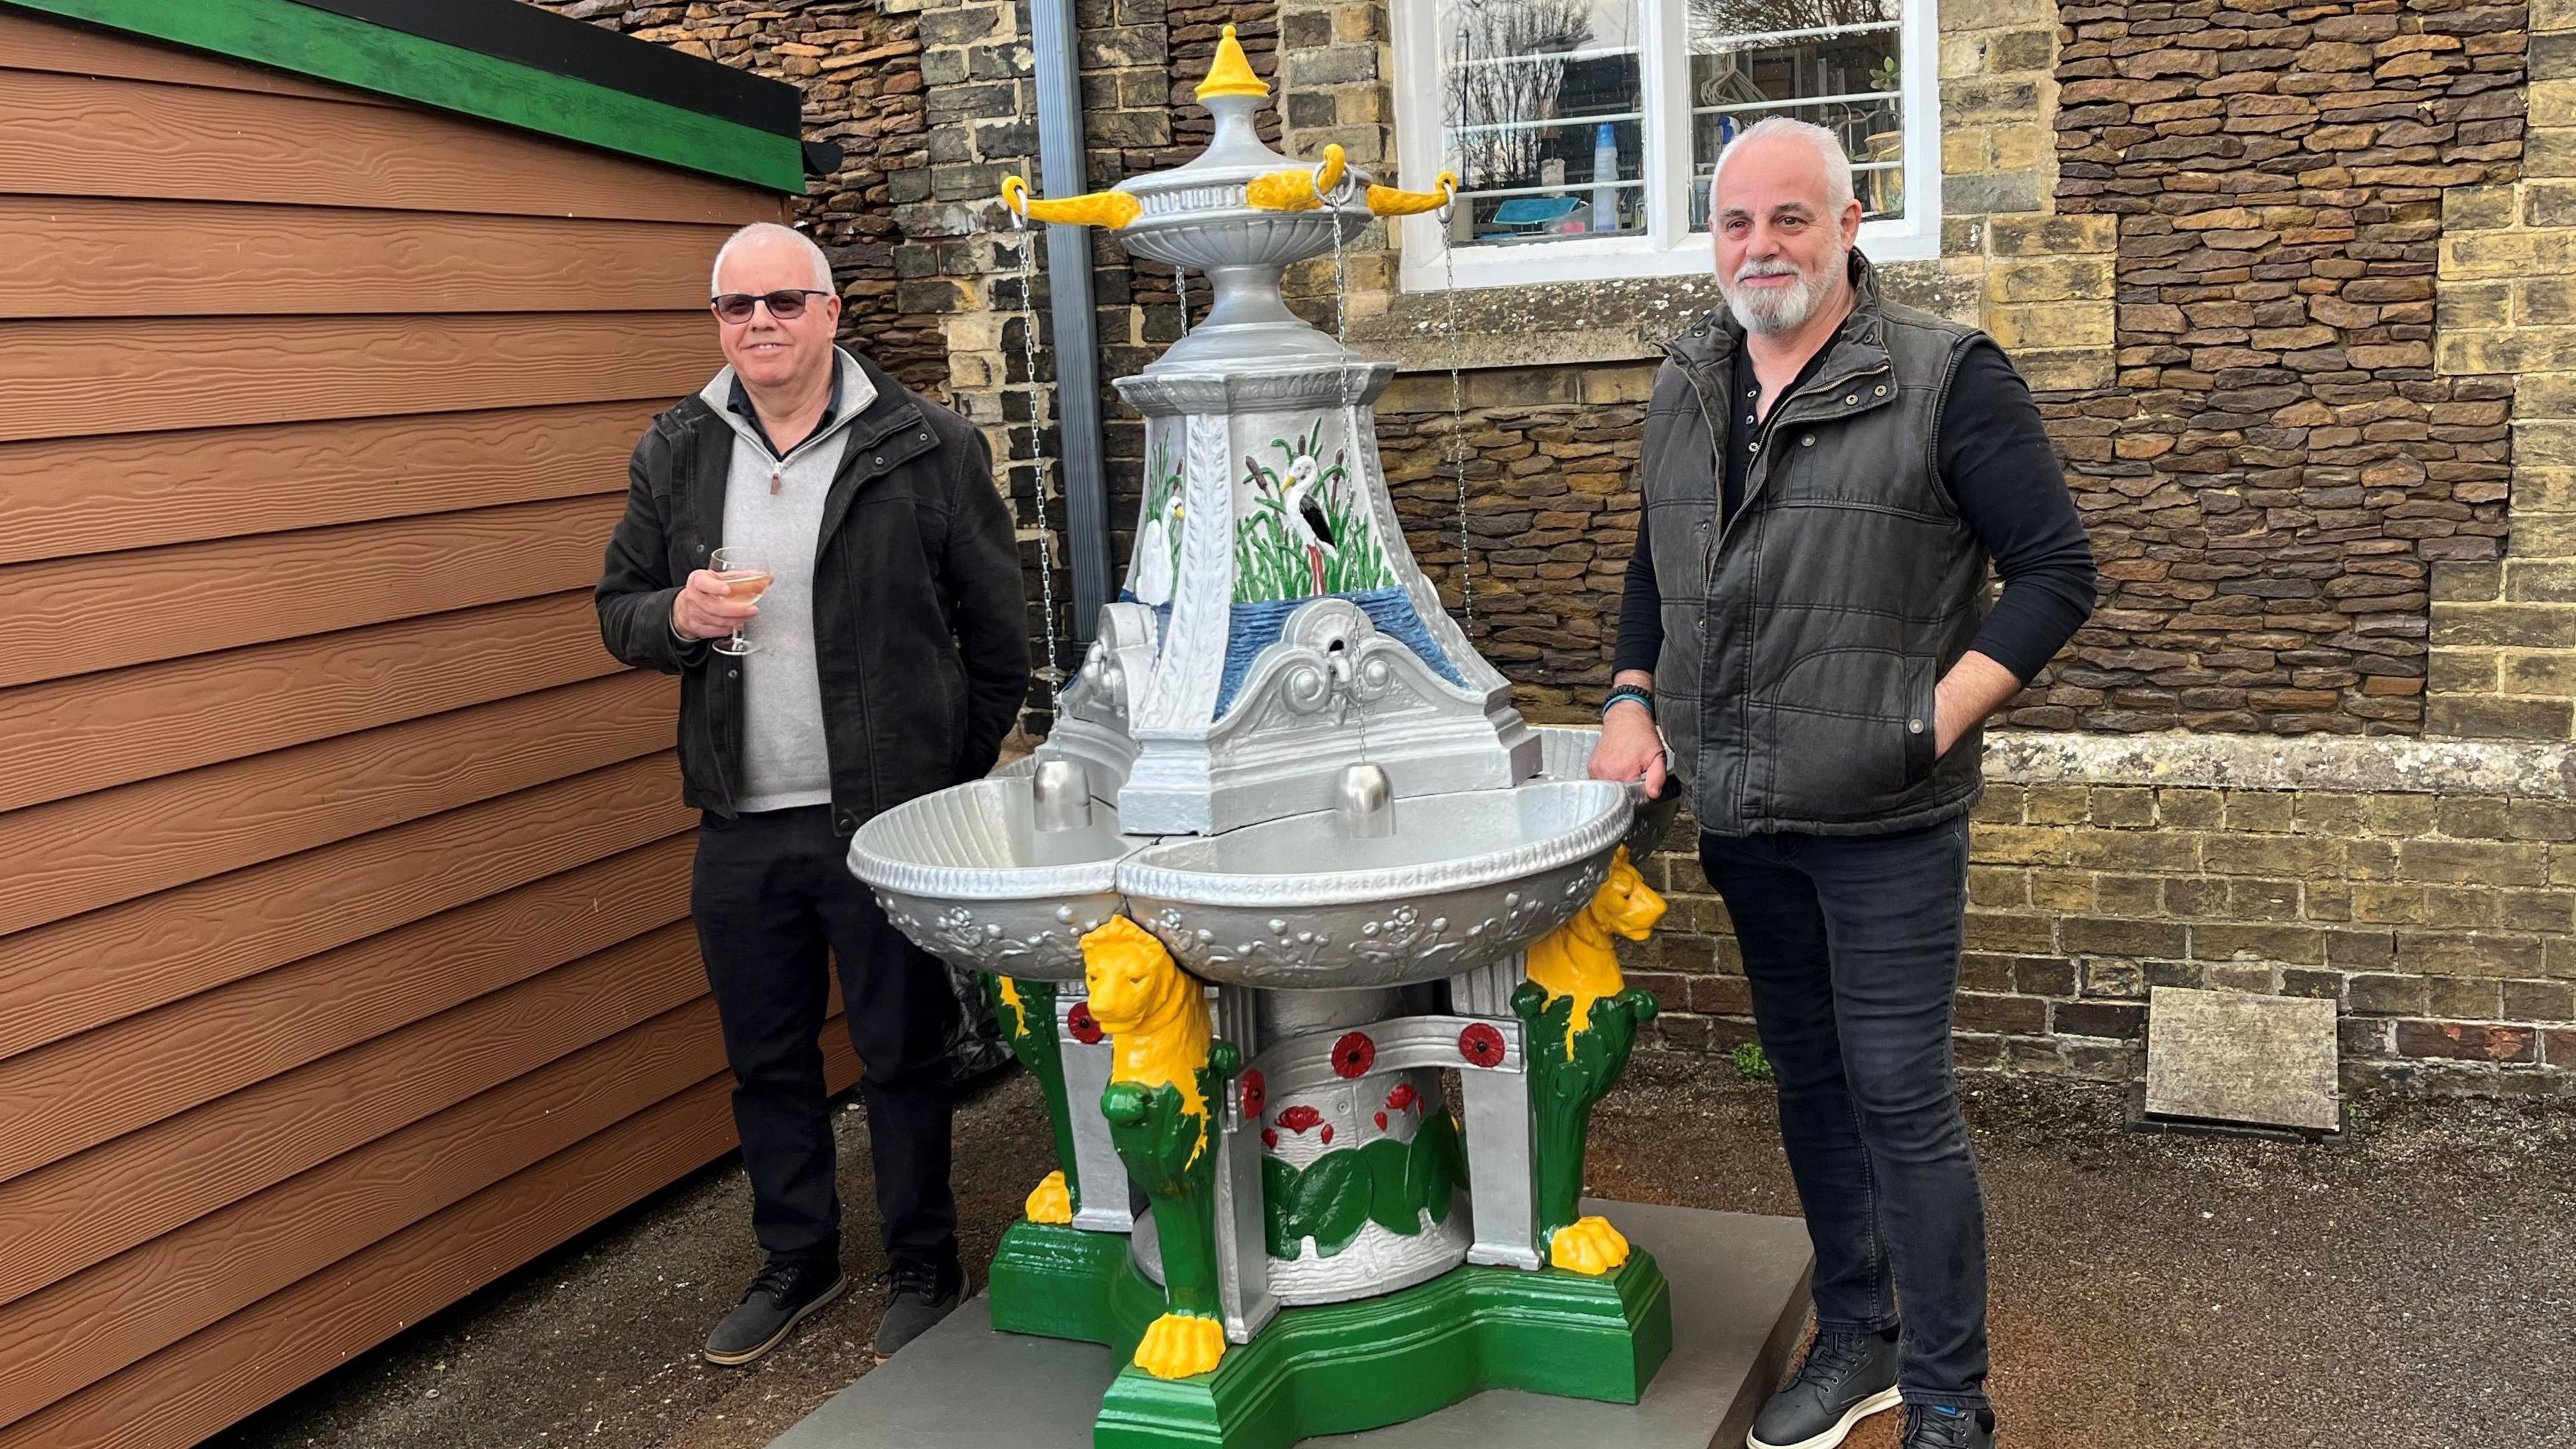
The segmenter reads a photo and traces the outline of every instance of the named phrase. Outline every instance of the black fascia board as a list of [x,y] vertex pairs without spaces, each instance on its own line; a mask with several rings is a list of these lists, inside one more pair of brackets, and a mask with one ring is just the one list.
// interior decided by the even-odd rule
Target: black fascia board
[[762,77],[513,0],[294,0],[294,3],[777,134],[802,139],[802,93],[792,84]]

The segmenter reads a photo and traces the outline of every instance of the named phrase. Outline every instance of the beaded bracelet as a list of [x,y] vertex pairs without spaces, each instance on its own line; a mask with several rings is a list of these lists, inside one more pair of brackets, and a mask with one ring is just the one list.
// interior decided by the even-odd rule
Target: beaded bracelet
[[1600,711],[1605,718],[1612,707],[1624,700],[1634,700],[1645,708],[1650,718],[1655,716],[1655,704],[1650,690],[1643,686],[1631,684],[1613,686],[1605,698]]

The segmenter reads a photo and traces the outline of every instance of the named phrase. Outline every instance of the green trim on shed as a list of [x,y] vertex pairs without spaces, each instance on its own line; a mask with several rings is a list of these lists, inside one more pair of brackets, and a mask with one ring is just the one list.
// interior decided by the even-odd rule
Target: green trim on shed
[[596,147],[794,194],[804,193],[803,151],[798,139],[282,0],[2,0],[0,4],[53,15],[223,55]]

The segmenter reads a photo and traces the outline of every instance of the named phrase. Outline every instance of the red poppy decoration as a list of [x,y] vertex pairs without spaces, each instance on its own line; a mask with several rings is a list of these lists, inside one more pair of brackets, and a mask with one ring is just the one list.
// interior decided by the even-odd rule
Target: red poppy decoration
[[1277,1124],[1300,1136],[1322,1122],[1322,1114],[1311,1105],[1297,1104],[1284,1109],[1277,1117]]
[[1506,1044],[1501,1032],[1490,1023],[1472,1023],[1462,1031],[1459,1038],[1459,1050],[1462,1058],[1472,1065],[1489,1068],[1499,1066],[1504,1059]]
[[1265,1147],[1274,1150],[1278,1147],[1278,1134],[1273,1130],[1265,1128],[1260,1135]]
[[1332,1050],[1332,1066],[1337,1076],[1347,1079],[1356,1078],[1367,1072],[1374,1061],[1375,1051],[1373,1041],[1364,1033],[1355,1031],[1345,1035],[1336,1042]]
[[1389,1120],[1388,1113],[1382,1110],[1375,1113],[1374,1121],[1377,1127],[1383,1132],[1387,1127]]
[[1086,1045],[1097,1044],[1102,1040],[1104,1035],[1085,1001],[1074,1005],[1067,1014],[1067,1025],[1077,1040]]
[[1327,1123],[1321,1127],[1320,1140],[1324,1145],[1329,1146],[1335,1134],[1335,1129],[1331,1124]]
[[1418,1102],[1418,1094],[1411,1082],[1399,1082],[1388,1094],[1385,1100],[1385,1106],[1391,1111],[1401,1111],[1413,1108]]
[[1257,1070],[1246,1070],[1240,1077],[1240,1103],[1242,1112],[1247,1118],[1260,1119],[1266,1108],[1266,1081],[1262,1073]]

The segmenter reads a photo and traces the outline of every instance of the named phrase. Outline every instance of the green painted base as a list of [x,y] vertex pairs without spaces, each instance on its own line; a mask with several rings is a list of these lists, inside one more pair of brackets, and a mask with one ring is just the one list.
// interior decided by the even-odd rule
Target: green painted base
[[[1354,1432],[1410,1421],[1495,1387],[1615,1403],[1635,1403],[1672,1348],[1669,1285],[1651,1256],[1640,1248],[1619,1271],[1597,1278],[1557,1271],[1464,1267],[1426,1284],[1373,1300],[1284,1310],[1250,1344],[1231,1347],[1214,1373],[1177,1381],[1158,1380],[1129,1365],[1111,1384],[1095,1424],[1093,1449],[1281,1449],[1313,1436]],[[1146,1324],[1162,1311],[1162,1295],[1121,1257],[1107,1298],[1116,1335],[1110,1346],[1120,1362],[1130,1358]]]
[[[1114,1285],[1130,1255],[1127,1236],[1019,1220],[1005,1231],[988,1274],[993,1326],[1004,1331],[1109,1344],[1119,1336],[1111,1311]],[[1130,1353],[1136,1338],[1127,1338]]]

